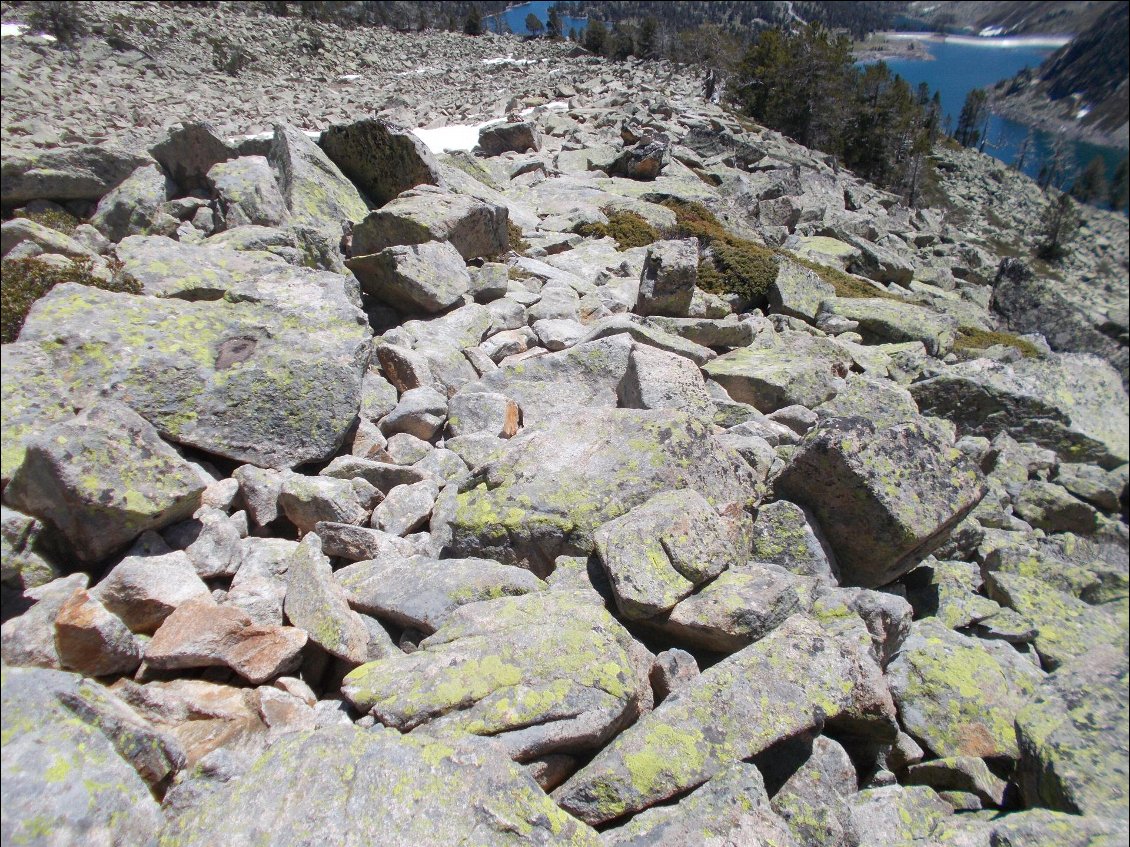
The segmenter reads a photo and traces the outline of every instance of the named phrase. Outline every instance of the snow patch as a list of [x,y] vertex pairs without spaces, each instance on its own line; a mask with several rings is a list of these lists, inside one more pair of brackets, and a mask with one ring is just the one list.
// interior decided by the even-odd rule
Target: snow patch
[[1045,47],[1060,48],[1071,41],[1072,35],[1048,35],[993,37],[946,35],[933,32],[883,32],[883,36],[891,40],[905,40],[928,41],[997,48]]
[[569,110],[567,101],[552,101],[552,102],[537,106],[528,107],[522,110],[519,114],[523,117],[528,117],[536,113],[555,112],[561,112]]
[[529,65],[538,63],[538,59],[514,59],[511,55],[506,57],[497,57],[482,60],[481,64],[491,66],[509,64],[519,66]]
[[342,83],[350,83],[362,79],[362,75],[358,74],[349,74],[338,77],[337,82]]
[[[28,28],[26,24],[14,22],[0,23],[0,37],[4,38],[11,37],[24,37]],[[40,40],[46,42],[57,42],[57,37],[44,33],[37,33],[26,36],[29,38]]]
[[1005,28],[1001,26],[992,26],[983,28],[978,34],[978,37],[994,37],[1002,35],[1005,31]]
[[477,145],[480,129],[501,122],[496,119],[479,124],[473,125],[452,125],[429,129],[415,128],[411,131],[420,139],[431,152],[435,154],[454,151],[469,151]]
[[1074,116],[1075,120],[1080,120],[1084,118],[1092,111],[1092,107],[1088,106],[1083,106],[1078,110]]

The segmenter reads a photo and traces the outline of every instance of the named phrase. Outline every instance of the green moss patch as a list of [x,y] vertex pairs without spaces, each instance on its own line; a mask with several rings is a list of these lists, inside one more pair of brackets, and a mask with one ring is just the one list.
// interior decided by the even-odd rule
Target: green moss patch
[[511,250],[520,254],[524,254],[531,246],[524,238],[523,230],[517,224],[512,221],[508,221],[507,225],[509,245]]
[[58,267],[35,258],[24,258],[4,262],[2,266],[2,293],[0,297],[0,342],[9,343],[16,339],[33,304],[59,284],[71,282],[111,291],[140,294],[141,286],[136,281],[115,278],[108,282],[94,276],[92,259],[86,258],[72,259],[68,267]]
[[965,327],[960,329],[954,344],[954,350],[982,350],[994,346],[1002,345],[1016,348],[1025,358],[1036,358],[1040,355],[1038,348],[1030,342],[1011,333],[996,331],[987,331],[971,327]]
[[820,264],[809,259],[801,257],[792,253],[782,252],[793,261],[813,271],[826,283],[833,286],[837,297],[848,298],[876,298],[897,300],[900,299],[875,286],[870,285],[840,270]]
[[623,251],[637,247],[648,246],[661,238],[659,231],[643,217],[637,213],[625,210],[605,209],[603,210],[608,219],[608,223],[580,224],[575,230],[579,235],[598,237],[611,237],[616,241],[618,250]]
[[73,236],[75,230],[80,222],[78,218],[63,210],[48,209],[43,211],[29,212],[22,210],[15,212],[14,217],[28,220],[68,236]]
[[669,198],[662,203],[674,212],[677,220],[674,237],[697,237],[709,251],[699,267],[698,285],[702,288],[716,294],[734,293],[756,306],[765,303],[769,285],[776,279],[778,268],[777,256],[772,249],[738,237],[728,232],[708,208],[700,204]]

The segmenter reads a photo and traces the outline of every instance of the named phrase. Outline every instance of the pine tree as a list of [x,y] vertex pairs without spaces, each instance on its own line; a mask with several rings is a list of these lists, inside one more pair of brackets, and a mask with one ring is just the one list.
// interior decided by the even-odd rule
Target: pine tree
[[1081,203],[1092,203],[1106,199],[1109,192],[1106,177],[1106,170],[1104,160],[1099,156],[1094,156],[1080,176],[1075,181],[1071,189],[1071,195]]
[[1046,220],[1037,249],[1037,254],[1040,258],[1051,261],[1059,260],[1068,254],[1068,248],[1079,227],[1079,216],[1074,202],[1068,194],[1062,193],[1055,199],[1050,201],[1046,216]]
[[1015,171],[1022,171],[1026,165],[1034,143],[1034,133],[1030,130],[1025,137],[1018,149],[1016,157],[1011,166]]
[[557,7],[553,5],[548,12],[547,33],[548,37],[554,40],[560,40],[562,37],[562,26],[559,13]]
[[535,13],[531,12],[526,16],[525,23],[526,29],[532,37],[539,37],[544,30],[544,26],[541,20]]
[[599,20],[590,18],[585,29],[583,44],[584,48],[594,54],[598,55],[602,55],[606,52],[608,39],[608,32],[604,24]]
[[973,89],[968,94],[962,108],[954,135],[955,140],[960,144],[967,147],[976,147],[983,138],[986,130],[989,114],[986,91],[980,89]]
[[1117,166],[1108,191],[1108,202],[1111,208],[1117,211],[1124,210],[1127,205],[1130,193],[1130,160],[1124,157]]
[[658,47],[658,21],[653,17],[647,17],[642,22],[639,33],[638,46],[636,52],[639,57],[647,59],[655,57]]
[[467,35],[472,36],[480,36],[483,32],[481,13],[476,5],[472,5],[465,20],[463,32]]

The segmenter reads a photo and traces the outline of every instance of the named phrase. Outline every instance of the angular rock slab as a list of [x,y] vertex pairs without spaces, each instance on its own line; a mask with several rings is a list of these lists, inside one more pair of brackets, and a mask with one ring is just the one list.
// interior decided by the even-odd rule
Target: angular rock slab
[[607,847],[683,847],[708,844],[757,845],[761,847],[791,847],[794,843],[787,826],[770,805],[763,779],[755,764],[735,763],[674,806],[665,806],[644,811],[622,827],[606,831],[603,835]]
[[139,167],[153,163],[148,155],[107,145],[85,145],[45,150],[5,152],[0,173],[0,199],[4,207],[20,205],[35,199],[66,200],[98,200],[123,181]]
[[985,490],[983,475],[973,461],[954,447],[947,433],[923,419],[880,430],[863,418],[834,418],[823,423],[806,436],[793,460],[776,481],[780,495],[811,510],[834,551],[843,583],[872,589],[900,577],[945,540],[949,532],[981,500]]
[[162,832],[163,841],[185,847],[206,847],[217,844],[270,844],[279,847],[299,847],[315,841],[337,847],[367,847],[377,838],[386,847],[418,847],[425,844],[472,845],[479,847],[565,847],[601,847],[601,837],[557,808],[519,767],[482,741],[440,741],[424,736],[401,736],[393,730],[339,726],[287,736],[274,745],[244,774],[169,821]]
[[1096,357],[1074,354],[1054,354],[1043,360],[1024,358],[1012,363],[979,359],[947,367],[909,387],[922,413],[948,418],[958,426],[961,433],[992,438],[1004,431],[1020,442],[1033,442],[1054,451],[1063,461],[1093,463],[1110,470],[1130,460],[1130,402],[1116,370]]
[[468,604],[454,611],[436,633],[421,642],[418,651],[363,665],[346,676],[341,691],[357,708],[404,732],[419,727],[430,734],[496,736],[512,757],[522,760],[552,752],[573,752],[598,747],[650,705],[648,674],[653,658],[607,612],[599,601],[578,593],[540,592]]
[[161,811],[138,772],[118,754],[109,738],[68,710],[56,698],[51,683],[59,679],[74,679],[71,675],[47,670],[4,667],[0,675],[3,741],[0,751],[3,773],[0,820],[0,840],[5,844],[149,844],[161,823]]
[[323,131],[319,140],[320,147],[348,179],[378,206],[383,206],[403,192],[422,184],[440,185],[443,181],[438,163],[422,141],[409,130],[379,118],[367,118],[347,124],[335,124]]
[[903,727],[938,757],[967,756],[1016,758],[1018,754],[1014,725],[1015,717],[1040,680],[1041,672],[1012,648],[998,643],[1005,650],[990,650],[991,643],[960,635],[929,618],[912,624],[911,633],[887,669],[893,695],[898,706]]
[[820,317],[833,316],[857,322],[861,335],[877,342],[898,342],[921,341],[931,355],[941,357],[953,349],[958,324],[955,318],[914,304],[879,298],[836,298],[821,305]]
[[527,570],[483,559],[431,559],[421,556],[383,561],[361,561],[335,572],[334,579],[345,588],[350,606],[364,613],[387,619],[399,625],[431,633],[446,623],[457,608],[468,603],[524,594],[545,589],[545,584]]
[[4,494],[6,501],[25,512],[47,520],[63,534],[79,562],[95,563],[132,541],[145,530],[158,529],[187,518],[198,508],[205,485],[195,469],[157,435],[157,431],[143,418],[119,403],[99,403],[71,420],[55,424],[26,440],[24,460]]
[[837,387],[836,371],[845,373],[852,363],[846,354],[838,354],[830,348],[823,350],[804,341],[801,347],[741,347],[722,355],[702,366],[706,375],[722,385],[734,401],[750,404],[766,415],[789,405],[801,405],[811,408],[835,395]]
[[422,186],[403,193],[380,209],[371,213],[354,228],[352,249],[355,256],[376,253],[390,246],[418,244],[430,241],[450,241],[465,259],[497,256],[509,250],[508,212],[505,206],[484,202],[466,195],[453,194],[428,186]]
[[492,558],[505,564],[521,563],[540,575],[548,574],[557,555],[592,552],[594,530],[664,490],[695,489],[717,510],[752,498],[755,484],[750,469],[738,455],[714,440],[712,426],[691,415],[670,410],[650,411],[607,409],[584,412],[548,422],[537,428],[526,428],[503,447],[500,457],[484,466],[458,496],[450,525],[452,554]]
[[599,824],[651,806],[705,782],[733,762],[749,759],[776,743],[821,726],[825,721],[843,717],[891,721],[895,712],[880,669],[869,654],[869,640],[858,624],[836,636],[803,616],[794,616],[770,635],[708,669],[619,736],[552,795],[563,808],[588,823]]
[[740,533],[726,523],[702,495],[693,490],[662,492],[601,527],[592,535],[600,558],[607,573],[621,614],[631,620],[647,619],[668,610],[703,583],[715,578],[727,568],[744,563],[745,553],[739,546]]
[[274,127],[274,135],[268,158],[279,187],[294,220],[312,228],[340,231],[341,221],[361,221],[368,212],[368,205],[354,184],[348,180],[316,143],[298,129],[280,124]]
[[353,664],[360,664],[367,658],[368,634],[361,617],[350,609],[343,588],[334,580],[329,559],[323,554],[320,538],[311,532],[289,558],[286,575],[287,589],[284,608],[287,617],[293,625],[305,631],[313,642],[332,655]]
[[1065,812],[1125,819],[1129,793],[1128,762],[1130,755],[1130,733],[1128,729],[1127,680],[1130,673],[1125,648],[1098,646],[1047,677],[1017,716],[1016,726],[1020,757],[1017,780],[1026,804],[1043,806]]
[[358,278],[365,292],[402,311],[432,313],[441,311],[459,302],[469,289],[470,276],[458,251],[448,242],[435,241],[418,244],[389,247],[375,254],[360,255],[348,260],[346,264]]
[[[37,413],[55,414],[40,392],[61,390],[76,402],[105,390],[147,419],[164,438],[239,461],[280,469],[329,457],[341,443],[356,418],[369,351],[369,329],[360,310],[347,301],[340,288],[337,294],[296,281],[291,304],[263,306],[248,302],[192,302],[117,294],[75,284],[59,285],[34,305],[21,335],[20,351],[4,363],[4,403],[5,407],[4,420],[5,459],[16,463],[23,457],[8,448],[10,418],[16,426],[14,436],[30,431]],[[45,381],[41,376],[46,365],[58,375]]]

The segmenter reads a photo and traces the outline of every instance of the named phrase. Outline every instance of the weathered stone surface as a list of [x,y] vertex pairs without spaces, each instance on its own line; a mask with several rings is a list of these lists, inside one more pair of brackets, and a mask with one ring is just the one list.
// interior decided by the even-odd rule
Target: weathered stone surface
[[428,442],[437,436],[447,416],[448,408],[447,396],[426,385],[403,392],[396,406],[380,423],[381,430],[387,437],[400,432],[405,432]]
[[145,530],[163,527],[190,516],[197,507],[205,485],[191,465],[160,439],[155,428],[128,408],[117,403],[99,403],[69,421],[60,422],[27,439],[23,461],[5,492],[5,499],[17,508],[48,521],[63,534],[79,561],[91,564],[124,547]]
[[623,826],[603,833],[604,842],[611,847],[680,847],[693,844],[755,844],[764,847],[793,847],[794,842],[785,823],[771,807],[762,776],[755,765],[735,762],[676,805],[645,810]]
[[365,292],[402,311],[439,312],[457,303],[469,289],[470,276],[458,251],[448,241],[431,241],[417,244],[388,247],[374,254],[357,255],[346,263],[358,278]]
[[728,654],[733,653],[762,638],[793,614],[802,610],[795,577],[780,569],[743,563],[739,570],[728,570],[690,596],[682,599],[669,613],[646,620],[646,625],[662,632],[666,638],[685,647]]
[[446,425],[447,434],[454,437],[482,432],[503,438],[510,438],[518,432],[521,414],[518,404],[504,395],[492,392],[466,392],[457,394],[453,397],[448,405],[448,415]]
[[863,790],[849,799],[853,826],[859,837],[859,847],[903,847],[930,842],[932,836],[941,831],[953,810],[934,790],[924,786],[904,787],[898,784]]
[[479,132],[477,150],[483,156],[497,156],[505,152],[523,153],[530,150],[537,151],[541,148],[540,133],[534,123],[529,121],[494,124],[483,128]]
[[382,561],[362,561],[335,572],[334,578],[345,589],[350,606],[359,611],[431,634],[444,625],[456,609],[465,604],[507,596],[515,596],[545,589],[544,583],[527,570],[484,559],[431,559],[420,555],[407,558],[392,558]]
[[982,759],[974,756],[956,756],[909,765],[905,777],[906,784],[929,786],[938,791],[961,791],[975,794],[985,803],[1000,807],[1003,803],[1006,786],[1005,781],[994,775]]
[[1008,645],[997,643],[1004,650],[991,650],[993,642],[984,642],[961,635],[928,618],[914,624],[902,649],[887,668],[892,692],[899,707],[901,721],[905,730],[937,756],[967,756],[1016,758],[1019,754],[1013,725],[1016,715],[1041,678],[1041,672]]
[[73,258],[90,257],[92,251],[73,238],[27,218],[15,218],[0,224],[0,254],[6,257],[16,248],[20,248],[12,258],[16,258],[23,251],[34,247],[45,253],[53,253]]
[[1071,354],[1056,354],[1042,360],[1023,358],[1011,363],[982,359],[950,366],[909,387],[923,413],[945,417],[957,424],[962,434],[982,435],[991,438],[1003,430],[1020,442],[1034,442],[1053,451],[1065,462],[1091,462],[1110,469],[1130,460],[1130,402],[1115,369],[1094,357]]
[[0,510],[0,580],[4,585],[20,590],[24,590],[46,584],[61,575],[57,566],[42,554],[37,543],[45,527],[41,521],[4,506]]
[[359,478],[386,494],[399,485],[417,483],[429,478],[429,474],[417,468],[393,463],[389,461],[378,461],[350,456],[338,456],[322,471],[321,475],[343,480]]
[[312,531],[317,523],[322,521],[360,525],[367,523],[372,513],[373,504],[379,495],[374,487],[363,479],[340,479],[329,476],[306,476],[298,474],[288,474],[285,479],[280,490],[278,504],[286,516],[303,534]]
[[708,669],[619,736],[588,765],[553,793],[560,806],[586,822],[600,823],[646,808],[702,783],[731,763],[752,757],[777,742],[802,734],[826,721],[848,716],[890,721],[895,711],[879,668],[869,656],[869,638],[860,635],[861,623],[836,635],[797,615],[768,636]]
[[754,561],[778,565],[798,575],[815,577],[825,582],[833,583],[837,582],[837,570],[827,542],[800,506],[785,500],[779,500],[760,506],[752,526],[752,542],[750,558]]
[[493,558],[506,564],[524,563],[537,573],[548,574],[557,555],[592,552],[594,530],[664,490],[695,489],[716,508],[746,501],[753,494],[753,480],[743,460],[711,439],[711,428],[701,420],[676,411],[592,410],[577,420],[563,418],[536,428],[528,427],[507,443],[498,459],[485,466],[459,496],[451,525],[453,554]]
[[700,370],[693,362],[682,356],[645,345],[635,344],[630,355],[628,368],[620,387],[621,406],[625,408],[658,409],[666,408],[679,409],[712,421],[717,409],[708,393]]
[[852,820],[848,799],[857,792],[858,776],[849,755],[837,742],[824,736],[819,736],[813,741],[810,755],[789,777],[773,797],[772,807],[785,821],[798,844],[825,847],[850,847],[857,843],[858,837]]
[[196,189],[209,189],[207,174],[214,165],[235,158],[238,154],[234,148],[222,139],[213,127],[205,123],[191,123],[173,127],[162,141],[152,147],[149,152],[171,177],[184,193]]
[[327,556],[347,559],[356,562],[389,556],[396,557],[407,557],[417,553],[415,545],[404,539],[381,530],[341,523],[319,522],[314,526],[314,532],[321,538],[323,551]]
[[[161,205],[173,196],[176,188],[156,164],[148,164],[137,169],[128,178],[102,198],[91,218],[91,224],[109,240],[117,242],[130,235],[147,235],[159,227],[162,213]],[[177,223],[166,215],[166,219]]]
[[834,397],[815,407],[814,411],[821,417],[864,417],[880,428],[913,421],[918,417],[918,409],[911,394],[904,388],[888,380],[863,374],[852,373],[847,376],[843,386]]
[[0,629],[3,663],[15,666],[32,666],[59,669],[61,665],[55,643],[54,621],[61,607],[76,591],[87,587],[89,578],[86,574],[79,573],[57,579],[24,592],[23,599],[33,604],[27,611],[3,623]]
[[287,590],[284,609],[287,617],[293,625],[305,631],[313,642],[329,653],[352,664],[360,664],[366,660],[369,637],[365,627],[359,616],[349,608],[345,592],[334,579],[330,562],[322,551],[321,542],[317,535],[309,534],[290,557],[286,574]]
[[843,582],[864,587],[878,587],[902,575],[944,541],[950,530],[979,502],[985,491],[982,473],[970,459],[954,447],[946,431],[925,419],[880,430],[862,418],[838,418],[827,421],[807,435],[795,457],[776,482],[779,494],[812,510],[834,551]]
[[699,257],[697,239],[691,238],[682,240],[656,242],[648,247],[640,283],[639,296],[635,311],[641,315],[664,315],[674,317],[687,317],[696,282]]
[[296,627],[264,626],[253,623],[250,617],[235,607],[218,605],[209,597],[190,600],[180,605],[163,623],[146,646],[144,659],[148,666],[160,670],[226,666],[254,684],[263,683],[295,669],[300,662],[300,652],[307,640],[306,633]]
[[449,241],[464,259],[499,256],[509,248],[507,227],[508,215],[506,207],[484,202],[466,195],[452,194],[427,185],[404,192],[380,209],[371,213],[353,229],[353,255],[375,254],[391,246],[420,244],[431,241]]
[[339,236],[341,221],[362,221],[368,212],[368,205],[357,189],[316,144],[299,129],[279,124],[275,126],[273,139],[268,158],[283,196],[293,219],[297,222],[318,229],[336,230]]
[[98,200],[127,178],[139,167],[153,163],[148,155],[110,145],[84,145],[37,151],[5,152],[0,171],[0,202],[7,207],[38,199],[65,200]]
[[150,634],[156,631],[165,618],[183,602],[208,595],[209,590],[184,552],[178,551],[162,555],[145,557],[133,556],[123,559],[91,590],[91,595],[111,612],[116,615],[135,633]]
[[529,427],[563,415],[576,415],[583,409],[615,408],[618,403],[618,389],[627,370],[633,342],[627,337],[622,335],[608,339],[578,344],[564,351],[543,355],[516,363],[507,363],[475,384],[465,387],[451,402],[456,405],[460,394],[487,392],[501,394],[514,400],[520,406],[524,426]]
[[770,306],[776,312],[814,323],[823,302],[835,298],[835,289],[829,284],[825,282],[812,270],[782,256],[778,261],[778,270],[775,280],[768,286],[768,298]]
[[741,549],[742,534],[737,520],[725,521],[702,495],[693,489],[660,493],[596,530],[593,540],[612,587],[620,614],[631,620],[650,618],[668,610],[702,584],[715,578],[727,568],[744,563],[745,551]]
[[931,355],[940,357],[951,351],[956,337],[957,323],[955,318],[918,305],[880,298],[838,298],[823,304],[820,316],[831,316],[857,322],[861,334],[877,342],[894,342],[921,341]]
[[232,477],[239,482],[240,488],[239,500],[254,525],[264,527],[276,520],[281,514],[278,503],[278,498],[287,475],[271,470],[261,468],[248,464],[235,469]]
[[699,668],[696,660],[690,653],[678,648],[671,648],[656,655],[649,676],[657,705],[699,675]]
[[321,148],[347,178],[378,206],[383,206],[404,191],[421,184],[439,185],[443,182],[438,164],[425,145],[410,131],[378,117],[361,119],[347,124],[335,124],[323,131],[319,140]]
[[783,335],[773,346],[737,348],[703,365],[706,375],[722,385],[733,400],[752,405],[765,414],[796,403],[811,408],[833,396],[838,389],[837,373],[846,374],[851,364],[850,357],[830,345],[835,343],[795,333]]
[[1126,638],[1127,626],[1125,612],[1110,611],[1085,603],[1041,580],[1012,573],[991,571],[986,574],[986,594],[1001,605],[1014,610],[1036,630],[1034,645],[1045,667],[1051,670],[1099,645],[1118,644]]
[[[342,726],[289,736],[278,742],[245,773],[167,823],[161,836],[169,842],[194,847],[237,841],[295,847],[307,842],[312,832],[323,842],[352,847],[370,843],[374,832],[390,847],[416,847],[426,843],[471,844],[492,847],[569,845],[599,847],[601,838],[553,805],[522,770],[482,741],[438,741],[429,737],[400,736],[396,731]],[[319,765],[313,772],[307,765],[315,760]]]
[[577,346],[593,341],[623,334],[630,336],[633,341],[686,357],[701,367],[715,358],[717,354],[707,347],[687,340],[677,335],[665,331],[649,321],[635,316],[615,314],[591,325],[587,333],[579,339]]
[[386,498],[373,512],[372,521],[374,527],[393,535],[404,536],[422,527],[431,514],[439,492],[439,487],[435,481],[429,478],[412,484],[399,486],[391,490]]
[[650,705],[648,674],[652,658],[608,613],[600,602],[575,592],[538,592],[468,604],[456,609],[435,634],[423,640],[416,652],[365,665],[352,672],[343,683],[343,693],[357,708],[402,731],[426,726],[428,733],[491,735],[500,740],[511,756],[523,759],[551,752],[583,750],[598,747]]
[[55,642],[61,665],[67,669],[74,670],[88,676],[102,676],[133,673],[141,663],[142,646],[121,620],[110,612],[84,589],[79,589],[61,606],[55,618]]
[[[337,449],[356,417],[370,331],[360,311],[346,298],[343,277],[306,271],[262,286],[269,306],[247,301],[261,299],[249,290],[241,292],[240,302],[194,302],[117,294],[75,284],[59,285],[35,304],[24,327],[18,356],[4,359],[4,405],[14,404],[4,418],[5,474],[23,458],[16,449],[50,410],[38,394],[51,391],[78,401],[109,386],[109,393],[150,421],[165,438],[227,457],[271,467],[288,467],[328,456]],[[44,381],[43,368],[51,368],[60,376]]]
[[1074,495],[1107,512],[1116,512],[1119,508],[1120,496],[1127,486],[1127,468],[1106,471],[1093,465],[1062,463],[1057,468],[1055,482],[1061,485]]
[[251,156],[238,158],[217,164],[208,171],[207,178],[216,197],[216,207],[222,221],[223,229],[230,230],[237,227],[250,225],[276,227],[285,224],[290,216],[287,206],[266,157],[260,156]]
[[111,739],[98,730],[97,723],[84,720],[61,704],[54,689],[73,686],[74,676],[46,670],[4,667],[0,673],[2,708],[3,811],[0,820],[0,836],[5,844],[98,845],[151,843],[161,822],[161,811],[138,772],[118,754]]
[[1024,483],[1013,504],[1015,514],[1033,527],[1049,532],[1068,532],[1088,534],[1096,530],[1098,515],[1093,507],[1071,495],[1062,485],[1036,480]]
[[1125,820],[1069,814],[1043,809],[1031,809],[1010,814],[994,821],[991,827],[991,847],[1025,847],[1036,844],[1047,847],[1115,847],[1127,838],[1128,828]]

